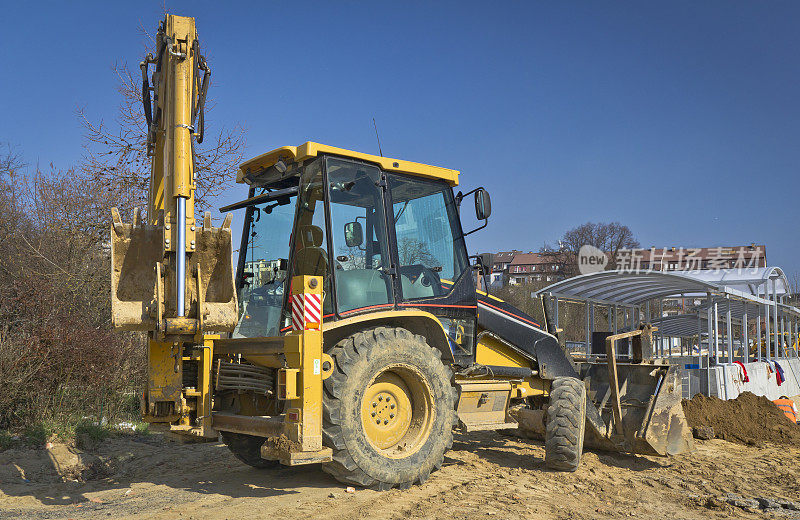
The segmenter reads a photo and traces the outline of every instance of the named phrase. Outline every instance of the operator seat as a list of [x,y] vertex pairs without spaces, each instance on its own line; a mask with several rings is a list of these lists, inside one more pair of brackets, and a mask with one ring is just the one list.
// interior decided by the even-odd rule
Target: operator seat
[[300,248],[295,256],[293,270],[294,275],[299,275],[322,276],[327,279],[327,270],[328,264],[326,251],[322,248],[324,237],[323,231],[320,227],[313,225],[303,225],[298,228],[298,239],[300,244]]

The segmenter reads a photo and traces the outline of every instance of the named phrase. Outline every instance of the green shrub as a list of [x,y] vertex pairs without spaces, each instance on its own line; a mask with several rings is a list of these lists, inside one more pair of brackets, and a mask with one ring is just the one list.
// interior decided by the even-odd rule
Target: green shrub
[[0,451],[2,451],[13,447],[20,442],[9,432],[4,430],[0,430]]
[[78,448],[85,450],[91,450],[95,449],[107,438],[118,433],[118,430],[112,427],[99,425],[88,421],[82,421],[75,427],[74,434],[75,443]]
[[53,434],[53,429],[51,424],[43,422],[39,422],[28,426],[23,430],[22,437],[26,445],[33,447],[44,446]]

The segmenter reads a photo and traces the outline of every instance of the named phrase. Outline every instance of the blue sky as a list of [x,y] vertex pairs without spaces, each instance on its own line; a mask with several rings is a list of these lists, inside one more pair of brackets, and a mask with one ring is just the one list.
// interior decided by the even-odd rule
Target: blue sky
[[[196,16],[202,44],[214,72],[212,125],[242,124],[247,128],[248,156],[307,139],[375,154],[377,150],[371,117],[377,120],[385,155],[460,169],[464,188],[485,185],[492,193],[493,215],[488,229],[470,236],[470,250],[538,249],[545,241],[552,243],[566,230],[587,221],[619,221],[630,226],[644,247],[707,246],[767,243],[769,264],[783,266],[788,274],[800,272],[800,244],[796,237],[800,127],[800,70],[798,63],[800,4],[787,2],[399,2],[167,2],[170,13]],[[94,118],[112,118],[118,101],[111,66],[116,62],[138,63],[144,47],[139,25],[154,33],[165,3],[143,2],[8,2],[0,24],[0,44],[4,69],[0,77],[0,140],[14,144],[28,162],[68,167],[80,159],[82,131],[75,112],[81,106]],[[224,201],[242,198],[238,191]]]

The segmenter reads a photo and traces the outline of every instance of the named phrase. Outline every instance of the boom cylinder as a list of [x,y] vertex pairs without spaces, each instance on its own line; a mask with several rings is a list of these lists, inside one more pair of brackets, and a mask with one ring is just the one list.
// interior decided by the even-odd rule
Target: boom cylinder
[[176,197],[177,209],[177,227],[176,232],[177,236],[175,253],[176,257],[176,305],[177,317],[185,317],[185,297],[186,267],[186,197]]

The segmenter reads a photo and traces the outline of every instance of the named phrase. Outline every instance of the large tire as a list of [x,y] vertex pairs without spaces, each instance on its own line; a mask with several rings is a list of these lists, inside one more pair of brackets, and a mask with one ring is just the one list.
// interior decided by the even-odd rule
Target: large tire
[[563,377],[554,379],[551,385],[550,400],[547,410],[545,444],[545,463],[548,468],[560,471],[575,471],[580,464],[583,448],[585,429],[586,401],[586,390],[583,381],[570,377]]
[[273,469],[281,466],[279,461],[275,460],[262,459],[260,449],[265,440],[264,438],[260,437],[230,432],[221,432],[223,441],[236,458],[248,465],[258,469]]
[[417,482],[423,483],[434,468],[440,468],[446,451],[452,447],[456,392],[451,383],[451,370],[442,363],[440,352],[428,345],[423,337],[414,335],[405,329],[379,327],[352,335],[339,342],[329,353],[335,361],[335,372],[324,382],[323,411],[323,443],[333,449],[333,461],[322,465],[325,471],[344,483],[380,489],[407,488]]

